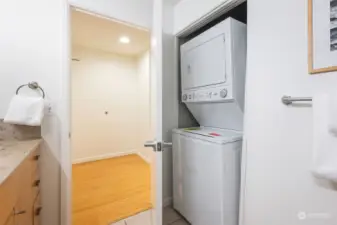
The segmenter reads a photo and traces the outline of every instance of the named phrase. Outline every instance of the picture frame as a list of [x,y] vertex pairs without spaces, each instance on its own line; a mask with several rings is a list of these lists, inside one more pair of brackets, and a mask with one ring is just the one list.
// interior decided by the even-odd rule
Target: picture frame
[[308,69],[310,74],[326,73],[328,72],[337,71],[337,0],[308,0]]

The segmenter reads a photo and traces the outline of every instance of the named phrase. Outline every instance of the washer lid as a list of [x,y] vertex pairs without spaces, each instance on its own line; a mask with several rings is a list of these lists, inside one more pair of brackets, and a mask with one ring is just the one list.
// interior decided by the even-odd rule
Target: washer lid
[[222,144],[233,142],[240,140],[242,140],[242,133],[237,131],[222,129],[213,128],[207,127],[193,127],[191,128],[175,129],[174,128],[173,133],[181,134],[192,137]]

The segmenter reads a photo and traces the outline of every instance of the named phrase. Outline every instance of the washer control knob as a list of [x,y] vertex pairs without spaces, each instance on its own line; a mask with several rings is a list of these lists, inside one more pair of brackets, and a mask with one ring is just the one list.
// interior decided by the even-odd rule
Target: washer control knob
[[187,99],[187,94],[184,94],[183,96],[183,100],[186,101]]
[[225,98],[226,97],[228,93],[227,89],[224,89],[220,91],[220,94],[221,98]]

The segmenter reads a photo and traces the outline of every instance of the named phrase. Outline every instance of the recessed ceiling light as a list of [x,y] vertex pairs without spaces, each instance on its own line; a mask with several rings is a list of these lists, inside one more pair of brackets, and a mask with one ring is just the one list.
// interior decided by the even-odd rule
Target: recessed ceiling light
[[121,36],[119,40],[120,42],[121,43],[126,44],[130,43],[130,38],[126,36],[122,36],[122,38]]

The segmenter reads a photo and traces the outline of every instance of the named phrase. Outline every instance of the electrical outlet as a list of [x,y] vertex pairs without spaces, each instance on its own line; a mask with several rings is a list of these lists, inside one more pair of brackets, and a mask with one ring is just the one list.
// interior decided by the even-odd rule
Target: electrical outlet
[[44,113],[46,116],[49,116],[53,114],[53,110],[52,103],[50,102],[45,102],[45,106]]

